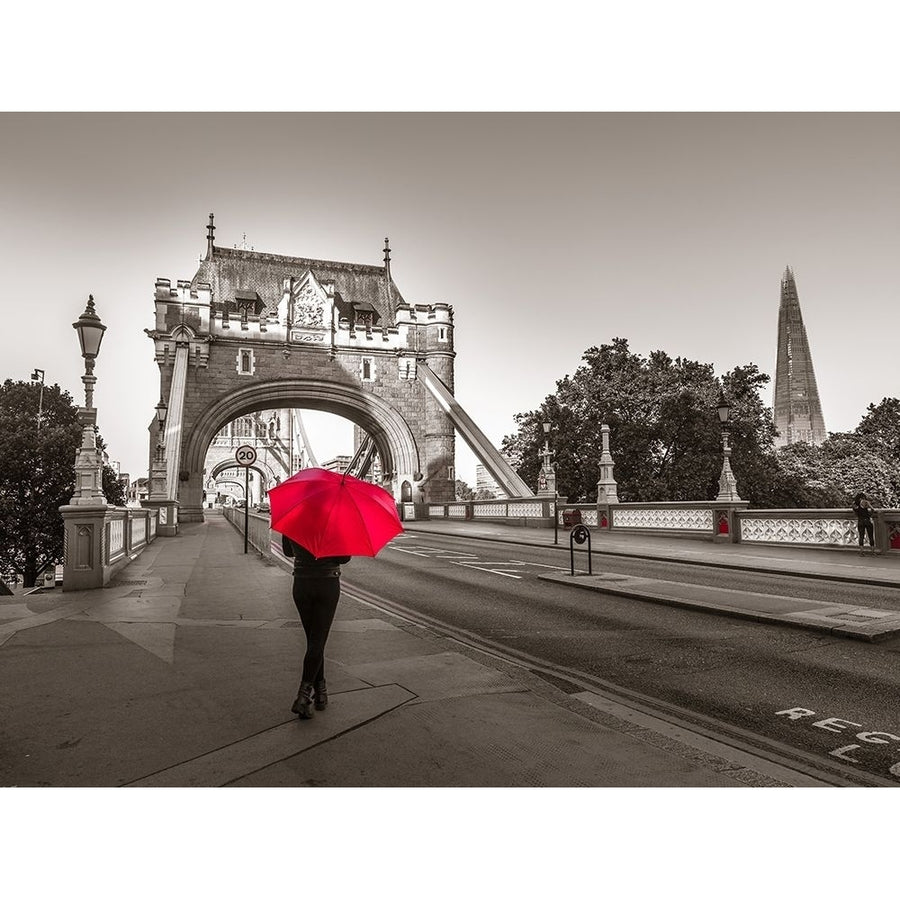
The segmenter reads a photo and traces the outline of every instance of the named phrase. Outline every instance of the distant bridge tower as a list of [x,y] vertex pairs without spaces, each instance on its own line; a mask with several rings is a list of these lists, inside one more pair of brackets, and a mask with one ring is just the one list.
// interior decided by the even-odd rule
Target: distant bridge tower
[[774,393],[774,423],[779,433],[775,440],[777,447],[803,441],[813,444],[821,444],[827,437],[806,330],[804,326],[793,271],[787,266],[781,282],[781,293],[778,326],[777,360]]

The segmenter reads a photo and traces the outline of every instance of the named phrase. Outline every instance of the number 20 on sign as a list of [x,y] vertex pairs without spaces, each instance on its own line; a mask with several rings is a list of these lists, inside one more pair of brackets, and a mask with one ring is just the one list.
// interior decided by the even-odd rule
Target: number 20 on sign
[[242,466],[248,467],[253,465],[258,457],[255,448],[249,445],[243,445],[237,449],[235,456],[237,463]]

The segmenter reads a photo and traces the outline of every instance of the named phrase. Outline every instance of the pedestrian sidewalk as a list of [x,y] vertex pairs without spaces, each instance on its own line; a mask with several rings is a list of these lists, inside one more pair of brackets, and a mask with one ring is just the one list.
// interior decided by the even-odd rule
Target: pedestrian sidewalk
[[[626,534],[591,529],[592,553],[610,554],[735,569],[744,569],[763,573],[814,578],[900,588],[900,553],[875,554],[867,550],[862,556],[856,548],[821,548],[735,543],[717,543],[707,540],[636,533]],[[553,528],[533,528],[499,524],[443,519],[405,522],[405,530],[473,537],[538,546],[552,546],[555,541]],[[557,543],[568,551],[570,529],[559,527]],[[576,550],[584,551],[587,545],[576,546]]]
[[697,734],[592,689],[566,694],[540,675],[390,615],[354,597],[350,567],[326,655],[332,704],[309,721],[300,721],[288,711],[295,694],[304,640],[290,596],[290,573],[254,552],[244,556],[240,535],[218,514],[205,523],[184,525],[178,538],[159,538],[106,589],[64,594],[54,591],[0,603],[0,786],[686,786],[815,785],[840,782],[838,775],[815,777],[801,765],[786,767]]

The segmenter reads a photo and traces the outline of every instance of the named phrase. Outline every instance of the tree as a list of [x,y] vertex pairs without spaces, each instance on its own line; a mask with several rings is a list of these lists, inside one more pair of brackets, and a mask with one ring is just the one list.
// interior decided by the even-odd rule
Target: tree
[[655,351],[646,358],[631,352],[626,339],[615,338],[611,344],[588,348],[576,373],[557,382],[557,392],[547,397],[539,409],[515,416],[518,432],[503,439],[503,452],[519,460],[518,473],[527,483],[536,484],[544,438],[542,422],[552,423],[551,440],[559,492],[575,503],[596,500],[602,424],[608,423],[620,499],[626,501],[700,500],[715,497],[722,464],[721,430],[714,409],[722,385],[733,405],[732,462],[742,495],[754,502],[756,480],[777,466],[772,445],[774,432],[770,411],[760,402],[759,389],[770,379],[753,364],[737,368],[717,380],[711,365]]
[[[21,575],[26,586],[33,586],[41,570],[47,565],[59,562],[63,554],[63,521],[58,509],[69,502],[75,490],[74,462],[82,431],[71,396],[56,385],[44,386],[40,428],[37,421],[40,385],[7,379],[0,387],[0,473],[0,565]],[[107,498],[110,502],[123,503],[123,490],[111,467],[105,466],[104,489],[112,480]]]
[[[125,486],[119,479],[114,469],[109,464],[104,464],[102,471],[102,490],[108,504],[115,506],[125,506],[127,501]],[[101,452],[105,449],[105,445],[98,434],[97,442]]]
[[883,398],[878,405],[870,404],[865,415],[856,430],[856,434],[863,439],[867,447],[875,451],[885,458],[900,464],[900,398]]
[[455,499],[459,501],[468,501],[475,498],[475,493],[462,479],[456,479],[455,484]]
[[885,397],[878,405],[870,404],[864,417],[853,432],[832,433],[820,447],[800,442],[778,450],[778,459],[781,470],[802,485],[798,506],[831,508],[848,506],[856,492],[866,492],[878,506],[897,507],[900,501],[900,400]]

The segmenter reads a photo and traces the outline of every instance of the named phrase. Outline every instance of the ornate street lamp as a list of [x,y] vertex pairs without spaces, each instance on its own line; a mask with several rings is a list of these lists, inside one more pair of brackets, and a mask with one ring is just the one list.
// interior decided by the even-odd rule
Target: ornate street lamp
[[724,391],[720,389],[720,393],[717,405],[717,414],[721,425],[724,429],[729,423],[732,406],[727,400],[724,395]]
[[36,368],[31,375],[31,381],[40,383],[39,404],[37,416],[37,428],[40,429],[41,425],[42,409],[42,405],[44,386],[45,371],[41,369]]
[[102,476],[103,464],[102,457],[97,448],[95,431],[96,411],[93,406],[93,390],[96,380],[93,371],[106,326],[102,324],[94,308],[94,297],[90,295],[85,310],[73,325],[77,332],[85,365],[85,373],[82,377],[85,393],[85,406],[79,409],[79,416],[82,426],[82,443],[76,455],[76,490],[71,501],[71,505],[106,505],[107,501],[102,491]]
[[729,425],[732,407],[725,397],[721,389],[716,408],[722,432],[723,462],[719,483],[719,493],[716,501],[741,501],[737,489],[736,480],[731,468],[730,462],[731,450],[729,443],[730,430]]
[[95,310],[93,296],[89,294],[89,299],[85,310],[72,326],[77,330],[81,348],[81,352],[85,362],[85,375],[81,377],[85,386],[86,408],[93,409],[93,389],[96,379],[93,375],[95,360],[98,354],[106,326],[102,324]]
[[157,453],[158,459],[162,457],[165,444],[165,433],[164,429],[167,412],[167,406],[162,396],[155,409],[156,413],[158,426],[157,447]]

